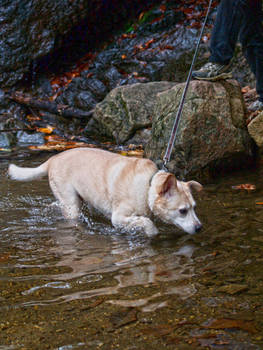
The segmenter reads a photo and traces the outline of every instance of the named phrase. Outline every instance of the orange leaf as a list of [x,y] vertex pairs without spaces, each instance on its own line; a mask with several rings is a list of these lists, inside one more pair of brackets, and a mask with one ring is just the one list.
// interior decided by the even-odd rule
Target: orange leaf
[[213,329],[217,329],[235,328],[243,330],[253,334],[255,334],[257,331],[253,322],[252,321],[242,320],[231,319],[227,319],[221,318],[223,319],[216,319],[212,321],[209,325],[205,326],[205,328]]
[[145,13],[146,12],[141,12],[138,19],[139,19],[139,21],[142,19]]
[[45,137],[44,137],[47,142],[60,142],[65,141],[62,137],[54,134],[50,135],[45,135]]
[[51,134],[55,128],[55,127],[48,125],[47,124],[46,128],[37,128],[36,131],[47,134]]
[[10,256],[10,254],[8,253],[2,256],[0,256],[0,263],[8,261],[8,260]]
[[162,5],[161,4],[159,8],[161,12],[165,12],[166,10],[166,6],[167,5],[163,4]]
[[256,186],[251,184],[242,184],[238,185],[232,186],[232,189],[239,190],[245,190],[249,191],[257,189],[256,188]]
[[121,151],[120,154],[124,156],[126,156],[137,157],[142,158],[143,156],[144,151],[142,150],[130,150],[126,151]]

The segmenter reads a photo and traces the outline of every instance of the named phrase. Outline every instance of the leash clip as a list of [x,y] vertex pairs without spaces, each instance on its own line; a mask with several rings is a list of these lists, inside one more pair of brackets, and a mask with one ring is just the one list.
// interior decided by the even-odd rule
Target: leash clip
[[162,166],[162,170],[166,172],[170,172],[169,171],[167,167],[167,163],[168,163],[167,159],[164,159],[163,162]]

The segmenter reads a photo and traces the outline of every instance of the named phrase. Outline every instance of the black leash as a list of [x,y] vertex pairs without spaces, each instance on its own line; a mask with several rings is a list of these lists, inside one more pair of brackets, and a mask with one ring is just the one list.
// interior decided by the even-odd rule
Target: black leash
[[213,0],[210,0],[209,3],[205,19],[203,23],[201,31],[195,51],[191,66],[188,75],[181,99],[173,126],[169,141],[166,150],[165,154],[163,158],[163,169],[166,170],[167,163],[169,163],[172,151],[175,141],[178,128],[182,112],[186,94],[188,89],[191,78],[194,65],[197,55],[202,37],[209,14]]

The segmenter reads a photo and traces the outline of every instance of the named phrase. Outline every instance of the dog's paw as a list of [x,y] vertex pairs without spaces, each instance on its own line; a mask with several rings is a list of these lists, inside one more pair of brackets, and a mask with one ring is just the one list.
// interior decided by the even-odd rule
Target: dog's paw
[[149,237],[153,237],[159,234],[158,230],[150,219],[146,217],[142,216],[119,216],[115,214],[112,218],[112,224],[116,227],[120,227],[124,228],[129,231],[139,231],[143,232]]
[[148,228],[146,229],[145,230],[146,235],[150,238],[152,238],[158,235],[159,233],[158,229],[156,227],[153,223],[151,228],[146,227]]
[[142,223],[142,225],[141,225],[146,235],[150,238],[152,238],[158,235],[159,233],[158,229],[156,227],[152,221],[148,218],[144,217],[141,217]]

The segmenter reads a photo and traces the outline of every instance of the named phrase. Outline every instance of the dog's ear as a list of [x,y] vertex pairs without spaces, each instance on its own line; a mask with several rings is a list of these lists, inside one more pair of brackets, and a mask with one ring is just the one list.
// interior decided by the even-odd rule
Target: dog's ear
[[190,181],[188,182],[187,183],[187,184],[190,189],[191,190],[195,190],[199,192],[202,191],[203,187],[201,184],[195,181]]
[[177,181],[174,175],[170,173],[163,173],[161,174],[160,175],[160,179],[158,180],[157,187],[157,193],[161,196],[168,195],[172,193],[177,187]]

